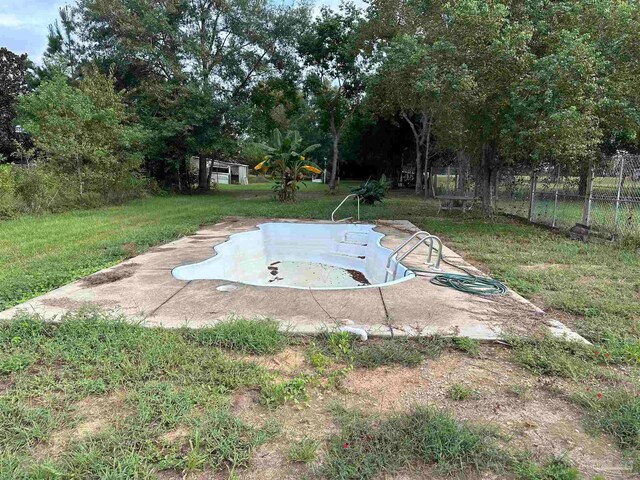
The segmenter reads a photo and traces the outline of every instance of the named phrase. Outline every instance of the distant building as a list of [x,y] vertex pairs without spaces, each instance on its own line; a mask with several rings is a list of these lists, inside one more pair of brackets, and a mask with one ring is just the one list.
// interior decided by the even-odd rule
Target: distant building
[[[214,160],[209,163],[211,170],[211,182],[215,184],[233,184],[248,185],[248,165],[244,164],[219,160]],[[191,164],[193,169],[197,170],[199,161],[198,157],[191,157]]]

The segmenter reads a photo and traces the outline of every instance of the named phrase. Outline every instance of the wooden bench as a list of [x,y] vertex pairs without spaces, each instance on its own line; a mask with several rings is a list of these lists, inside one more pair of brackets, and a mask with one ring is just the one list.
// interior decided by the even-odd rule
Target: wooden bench
[[443,195],[435,197],[439,202],[439,209],[438,213],[442,210],[446,210],[450,211],[455,210],[460,210],[464,212],[472,209],[475,202],[477,198],[472,196],[458,195]]

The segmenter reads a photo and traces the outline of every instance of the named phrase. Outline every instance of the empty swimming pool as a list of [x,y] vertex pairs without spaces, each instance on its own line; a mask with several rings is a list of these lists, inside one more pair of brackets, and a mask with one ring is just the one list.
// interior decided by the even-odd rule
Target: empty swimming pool
[[202,262],[177,267],[172,270],[173,276],[180,280],[225,280],[252,285],[297,288],[332,289],[363,288],[393,284],[413,278],[415,274],[400,263],[393,281],[385,282],[385,267],[391,251],[381,245],[380,241],[384,234],[374,231],[374,225],[364,224],[318,224],[277,222],[260,224],[257,230],[231,235],[227,241],[215,247],[216,255]]

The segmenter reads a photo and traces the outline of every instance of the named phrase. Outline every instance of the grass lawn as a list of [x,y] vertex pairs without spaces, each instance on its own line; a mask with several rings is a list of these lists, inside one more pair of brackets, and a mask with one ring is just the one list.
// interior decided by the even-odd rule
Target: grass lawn
[[[640,375],[640,258],[635,246],[572,242],[563,236],[504,217],[485,219],[467,215],[438,216],[436,207],[406,192],[394,192],[383,205],[362,208],[363,219],[407,219],[444,239],[447,245],[578,330],[597,345],[581,348],[544,338],[511,339],[508,348],[428,339],[421,343],[377,342],[361,346],[347,338],[293,339],[276,334],[267,323],[241,322],[201,332],[150,330],[87,313],[53,326],[25,317],[1,326],[0,339],[0,478],[154,478],[162,471],[174,479],[193,472],[225,472],[221,478],[379,478],[383,472],[403,473],[427,464],[431,476],[489,471],[498,478],[553,479],[579,478],[571,463],[589,478],[599,472],[592,465],[629,469],[640,443],[640,400],[637,394]],[[213,195],[153,197],[110,208],[20,218],[0,223],[0,310],[185,234],[227,215],[327,219],[351,184],[342,184],[342,195],[330,196],[317,183],[302,187],[298,204],[279,204],[273,200],[268,185],[226,186]],[[569,461],[548,445],[565,445],[551,426],[561,421],[547,410],[567,413],[563,436],[579,430],[584,454],[571,452]],[[420,388],[420,397],[448,407],[449,412],[408,406],[399,394],[416,395],[411,388]],[[525,417],[535,419],[544,441],[532,443],[521,423]],[[260,462],[271,449],[277,454],[276,468]],[[393,400],[391,409],[378,395],[385,387]],[[488,424],[498,421],[505,431],[486,430]],[[583,430],[606,433],[600,440],[588,436]],[[500,417],[518,411],[518,419]],[[509,405],[498,413],[494,405]],[[513,446],[504,435],[517,439]]]

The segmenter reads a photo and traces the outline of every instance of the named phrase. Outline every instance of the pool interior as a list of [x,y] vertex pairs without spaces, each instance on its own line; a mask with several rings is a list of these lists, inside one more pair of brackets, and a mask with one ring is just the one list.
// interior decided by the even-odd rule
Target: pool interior
[[261,223],[256,230],[234,234],[225,242],[215,247],[216,255],[202,262],[173,268],[173,277],[182,280],[219,279],[259,286],[324,289],[345,289],[387,285],[410,279],[416,276],[402,264],[398,265],[396,280],[386,278],[386,264],[391,251],[381,245],[380,239],[385,235],[374,230],[375,225],[363,224],[337,224],[283,223]]

